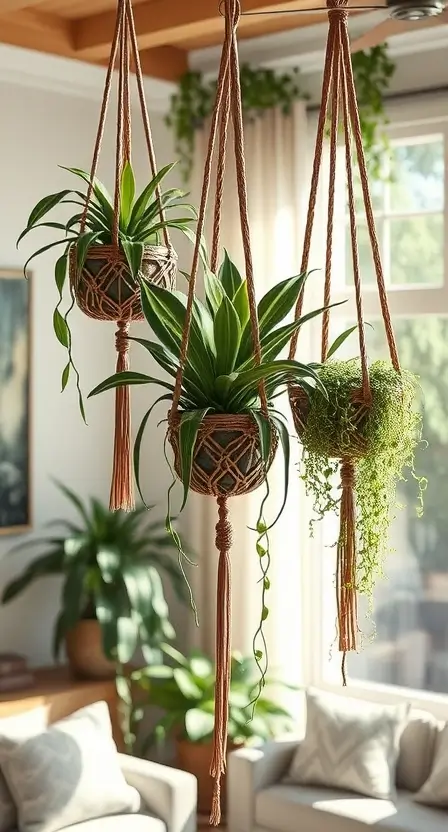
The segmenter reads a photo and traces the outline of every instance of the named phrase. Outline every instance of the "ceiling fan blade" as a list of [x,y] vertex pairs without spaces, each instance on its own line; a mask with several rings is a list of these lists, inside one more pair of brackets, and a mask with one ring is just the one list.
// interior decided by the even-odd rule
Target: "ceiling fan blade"
[[445,9],[441,14],[418,21],[408,21],[389,18],[378,25],[358,38],[354,39],[351,43],[351,52],[353,53],[364,50],[370,49],[388,40],[392,37],[416,29],[441,25],[446,25],[448,22],[448,9]]

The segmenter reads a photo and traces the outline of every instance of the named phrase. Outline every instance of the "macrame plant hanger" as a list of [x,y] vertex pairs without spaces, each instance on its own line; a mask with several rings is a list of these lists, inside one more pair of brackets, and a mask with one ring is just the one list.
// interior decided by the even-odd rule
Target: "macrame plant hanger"
[[[347,0],[327,0],[329,27],[324,68],[322,91],[301,268],[302,273],[308,270],[312,234],[322,160],[324,141],[329,127],[329,189],[327,223],[324,293],[324,306],[328,307],[331,302],[331,280],[337,147],[340,124],[342,120],[345,149],[345,158],[357,321],[362,379],[361,389],[353,392],[353,403],[357,409],[356,420],[360,423],[372,402],[364,326],[352,159],[352,139],[354,143],[359,171],[364,206],[382,314],[391,361],[395,370],[400,371],[398,355],[389,309],[369,187],[351,59],[347,22]],[[350,455],[341,455],[335,447],[333,456],[340,459],[341,490],[340,527],[337,548],[336,586],[338,627],[338,648],[343,655],[342,666],[343,684],[346,685],[345,661],[347,652],[356,650],[358,633],[357,603],[356,522],[356,461],[364,455],[362,436],[355,436]],[[306,427],[307,409],[307,397],[302,387],[290,386],[289,397],[298,437],[303,436]],[[325,310],[322,317],[321,348],[321,362],[326,361],[328,351],[330,309]],[[301,317],[304,298],[303,290],[297,301],[295,313],[296,320]],[[298,336],[297,330],[291,341],[289,358],[295,359]]]
[[[116,371],[121,372],[129,370],[129,326],[132,321],[143,319],[140,300],[140,280],[174,288],[178,257],[171,245],[167,227],[163,227],[164,245],[145,245],[139,272],[139,281],[134,280],[119,242],[119,228],[122,176],[126,164],[131,162],[130,59],[135,72],[142,119],[152,178],[157,174],[156,159],[148,112],[145,99],[144,86],[133,14],[130,0],[118,0],[116,23],[107,72],[86,200],[80,224],[81,233],[85,231],[88,212],[95,190],[95,180],[102,143],[112,84],[113,71],[118,57],[118,87],[115,174],[112,238],[112,245],[93,245],[89,247],[84,265],[79,270],[76,260],[76,249],[72,253],[70,264],[71,286],[78,305],[85,314],[97,320],[117,322],[116,343],[117,358]],[[131,448],[131,425],[129,388],[124,386],[116,388],[114,449],[110,501],[110,510],[134,510],[134,499]],[[159,202],[159,218],[164,222],[160,186],[154,191]]]
[[[230,554],[232,531],[228,515],[228,497],[249,493],[265,480],[265,467],[257,450],[259,443],[258,428],[249,416],[242,414],[218,414],[205,417],[199,431],[195,447],[190,487],[200,494],[218,497],[218,521],[216,527],[216,547],[219,553],[216,604],[216,644],[215,719],[210,774],[214,780],[213,800],[210,821],[211,825],[219,825],[221,813],[220,785],[226,766],[229,688],[231,667],[231,571]],[[240,14],[240,0],[225,0],[221,5],[225,19],[225,34],[205,165],[197,229],[197,235],[190,278],[180,362],[169,418],[169,437],[174,452],[176,472],[180,475],[179,427],[181,416],[178,412],[183,370],[188,358],[188,348],[197,273],[199,264],[200,242],[203,233],[216,141],[218,137],[215,198],[212,239],[211,270],[216,275],[218,257],[229,116],[233,123],[237,186],[254,355],[257,364],[261,364],[261,355],[248,215],[242,112],[236,32]],[[268,408],[264,383],[260,383],[259,391],[262,412],[267,418]],[[202,452],[214,463],[213,471],[206,473],[200,462]],[[244,458],[253,460],[249,470],[243,471],[238,464]],[[230,432],[233,440],[226,445],[218,440],[226,432]],[[276,439],[272,440],[272,456],[276,448]]]

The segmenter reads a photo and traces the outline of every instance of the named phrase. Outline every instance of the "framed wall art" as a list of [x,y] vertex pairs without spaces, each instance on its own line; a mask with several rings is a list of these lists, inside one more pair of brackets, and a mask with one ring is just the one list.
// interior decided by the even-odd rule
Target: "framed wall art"
[[0,269],[0,534],[14,534],[26,531],[31,527],[30,434],[31,295],[31,279],[24,279],[23,272],[10,269]]

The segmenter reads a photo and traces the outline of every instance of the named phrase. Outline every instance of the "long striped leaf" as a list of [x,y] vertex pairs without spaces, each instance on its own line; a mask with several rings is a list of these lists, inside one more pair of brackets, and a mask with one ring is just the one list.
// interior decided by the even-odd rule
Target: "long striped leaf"
[[216,313],[214,321],[214,340],[216,348],[216,357],[215,372],[218,376],[232,373],[234,369],[236,359],[239,349],[241,337],[241,325],[237,314],[229,297],[225,295]]
[[34,226],[54,207],[62,201],[67,196],[72,192],[69,190],[64,190],[45,197],[38,202],[31,212],[28,219],[26,230],[30,230]]
[[88,398],[121,386],[129,386],[147,384],[155,384],[168,390],[172,393],[174,389],[173,385],[156,378],[138,372],[130,371],[123,372],[114,374],[102,382],[89,393]]
[[218,277],[227,296],[232,302],[243,281],[239,271],[229,257],[227,250],[224,250],[224,260],[219,270]]
[[199,428],[203,420],[210,408],[203,408],[203,409],[182,413],[179,431],[179,444],[180,456],[181,478],[184,489],[183,499],[180,511],[182,511],[186,503],[188,495],[191,478],[192,465],[195,445]]
[[142,493],[140,478],[140,459],[141,445],[148,420],[152,412],[156,406],[158,404],[162,401],[171,401],[173,396],[166,394],[159,397],[151,406],[145,414],[138,430],[135,441],[133,454],[135,478],[139,494],[145,506],[148,507]]
[[172,170],[176,163],[171,163],[162,168],[145,188],[135,202],[129,222],[128,229],[129,234],[132,234],[137,224],[144,213],[158,186],[168,173]]

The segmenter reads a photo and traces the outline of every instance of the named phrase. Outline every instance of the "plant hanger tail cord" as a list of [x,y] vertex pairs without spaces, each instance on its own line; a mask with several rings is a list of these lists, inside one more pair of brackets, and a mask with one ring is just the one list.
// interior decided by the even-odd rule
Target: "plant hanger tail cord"
[[[261,350],[254,281],[254,275],[249,228],[242,111],[236,32],[240,14],[240,0],[224,0],[225,33],[206,158],[192,267],[190,278],[184,330],[170,416],[170,421],[178,410],[181,392],[182,376],[187,354],[199,260],[200,244],[205,225],[205,216],[210,187],[212,165],[216,142],[218,137],[215,198],[213,221],[211,269],[216,272],[219,246],[229,117],[233,118],[234,148],[241,230],[244,255],[254,356],[257,364],[261,364]],[[212,756],[210,774],[214,780],[214,786],[210,824],[218,826],[221,815],[221,777],[225,772],[226,764],[231,651],[231,566],[230,562],[231,530],[226,497],[218,497],[218,521],[216,527],[216,546],[219,552],[217,591],[215,713]],[[264,382],[259,383],[259,392],[262,414],[268,418],[268,406]]]
[[[112,76],[118,57],[118,84],[114,194],[112,240],[112,248],[108,253],[109,257],[120,260],[119,230],[122,176],[126,163],[131,163],[132,130],[131,126],[130,75],[131,57],[135,72],[141,112],[152,178],[157,174],[156,157],[144,92],[143,80],[132,8],[130,0],[118,0],[115,29],[106,77],[86,199],[80,225],[81,234],[85,231],[89,205],[93,196],[95,179],[103,140],[112,84]],[[117,388],[115,396],[115,425],[113,462],[110,497],[110,510],[134,510],[134,504],[131,435],[130,392],[127,386]],[[118,317],[116,337],[117,362],[116,372],[129,371],[129,342],[128,338],[130,319]],[[161,222],[165,221],[161,188],[157,185],[156,194]],[[163,226],[164,244],[170,248],[168,228]]]
[[[352,160],[351,138],[353,134],[360,176],[365,211],[382,313],[392,365],[399,372],[400,366],[390,316],[369,188],[351,60],[347,23],[347,0],[327,0],[329,24],[321,98],[301,269],[305,273],[308,267],[327,119],[328,114],[330,118],[329,185],[324,292],[324,308],[331,304],[331,277],[333,250],[334,209],[338,134],[341,108],[345,146],[345,156],[352,256],[362,380],[361,390],[356,400],[365,411],[371,404],[371,394],[363,312]],[[356,535],[355,462],[349,455],[341,459],[341,479],[340,528],[337,549],[336,585],[339,650],[343,653],[342,668],[343,684],[346,684],[345,661],[347,652],[357,649]],[[321,361],[325,362],[328,352],[330,310],[326,308],[322,317]],[[303,289],[297,301],[295,315],[297,320],[302,314],[304,295]],[[296,357],[299,330],[291,339],[290,358]]]

